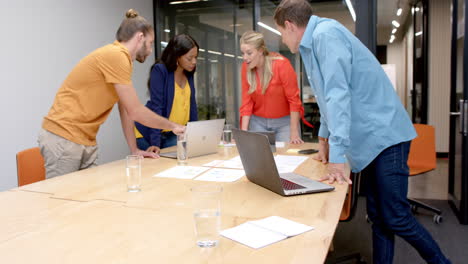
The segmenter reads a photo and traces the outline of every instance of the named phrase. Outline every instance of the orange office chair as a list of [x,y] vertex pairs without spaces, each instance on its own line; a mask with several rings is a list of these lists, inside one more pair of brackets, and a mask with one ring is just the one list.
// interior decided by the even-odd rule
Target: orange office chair
[[44,160],[42,156],[38,147],[34,147],[18,152],[16,156],[17,162],[17,170],[18,186],[21,186],[33,183],[38,181],[45,180],[45,173]]
[[[414,124],[418,136],[412,141],[409,153],[408,162],[408,166],[410,170],[410,176],[413,176],[425,173],[435,169],[437,164],[436,160],[435,139],[435,130],[433,126],[422,124]],[[418,208],[423,208],[434,213],[433,221],[438,224],[442,222],[441,210],[430,206],[421,202],[408,198],[413,212],[416,213]]]

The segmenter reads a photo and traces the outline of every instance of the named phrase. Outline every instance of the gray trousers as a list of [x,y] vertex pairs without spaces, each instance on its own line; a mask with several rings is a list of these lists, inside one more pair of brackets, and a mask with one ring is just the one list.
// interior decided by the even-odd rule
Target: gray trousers
[[44,129],[40,130],[38,140],[38,144],[45,162],[46,176],[47,179],[84,169],[97,166],[98,152],[97,146],[87,146],[75,143],[50,132]]

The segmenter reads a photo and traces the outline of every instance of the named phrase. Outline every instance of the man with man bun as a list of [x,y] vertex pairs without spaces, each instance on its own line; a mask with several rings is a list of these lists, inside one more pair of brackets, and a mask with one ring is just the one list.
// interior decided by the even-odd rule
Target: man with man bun
[[65,80],[57,93],[53,104],[48,114],[44,118],[38,140],[39,146],[45,161],[46,178],[49,178],[96,166],[98,150],[96,140],[96,136],[100,127],[105,121],[116,102],[118,105],[122,127],[128,146],[133,154],[157,158],[157,154],[144,151],[137,148],[134,132],[134,120],[149,127],[172,130],[175,134],[179,134],[185,132],[185,127],[172,122],[156,114],[141,104],[132,83],[133,60],[143,63],[151,53],[154,39],[154,31],[152,26],[134,10],[129,9],[116,34],[116,41],[92,52],[80,61],[74,68]]

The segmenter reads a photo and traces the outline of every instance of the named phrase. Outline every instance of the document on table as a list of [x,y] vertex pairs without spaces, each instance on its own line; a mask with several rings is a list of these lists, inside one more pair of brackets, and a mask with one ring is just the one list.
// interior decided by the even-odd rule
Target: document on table
[[203,165],[203,166],[212,167],[222,168],[239,169],[244,169],[239,155],[229,160],[215,160],[213,161]]
[[208,171],[195,179],[195,180],[206,181],[227,182],[232,182],[236,181],[244,176],[245,174],[244,170],[225,169],[221,168],[213,168]]
[[168,169],[153,176],[154,177],[176,178],[179,179],[192,179],[204,172],[208,170],[210,168],[205,167],[193,166],[175,166],[175,167]]
[[285,142],[277,141],[275,143],[276,148],[284,148],[285,146]]
[[221,235],[225,237],[243,244],[255,249],[261,248],[268,245],[282,240],[314,229],[314,227],[309,226],[299,223],[277,216],[272,216],[259,220],[249,221],[235,227],[221,231]]
[[308,159],[308,157],[302,156],[279,155],[278,155],[273,158],[275,158],[275,162],[279,173],[283,173],[292,172],[302,163],[306,160]]

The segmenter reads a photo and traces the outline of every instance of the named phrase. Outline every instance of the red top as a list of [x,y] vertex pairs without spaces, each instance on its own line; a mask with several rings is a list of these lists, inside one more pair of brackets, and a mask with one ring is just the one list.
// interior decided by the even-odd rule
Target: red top
[[272,78],[264,94],[262,94],[262,85],[260,82],[260,78],[257,72],[256,73],[257,86],[256,91],[251,94],[248,93],[250,86],[247,80],[247,65],[244,61],[242,65],[242,104],[240,108],[241,117],[254,115],[265,118],[280,118],[291,114],[289,112],[298,112],[302,114],[302,104],[299,95],[299,90],[297,82],[296,74],[289,60],[277,53],[271,53],[272,56],[279,57],[281,58],[272,61]]

